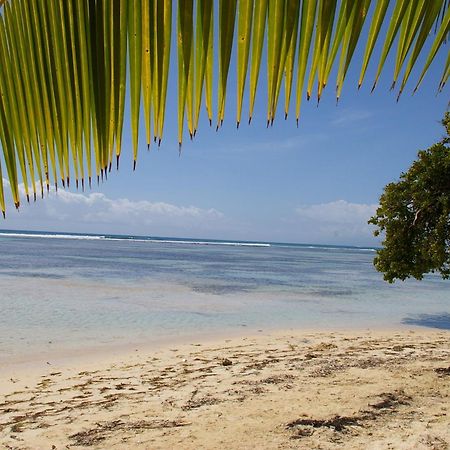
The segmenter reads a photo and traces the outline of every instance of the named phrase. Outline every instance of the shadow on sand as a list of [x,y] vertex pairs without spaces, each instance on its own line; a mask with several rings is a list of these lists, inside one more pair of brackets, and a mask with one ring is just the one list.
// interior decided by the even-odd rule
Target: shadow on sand
[[450,330],[450,313],[442,313],[440,314],[421,314],[409,317],[402,319],[402,324],[435,328],[439,329]]

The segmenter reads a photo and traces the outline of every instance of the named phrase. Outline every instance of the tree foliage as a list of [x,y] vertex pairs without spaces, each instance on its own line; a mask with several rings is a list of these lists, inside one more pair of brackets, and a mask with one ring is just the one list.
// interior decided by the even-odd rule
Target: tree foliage
[[443,121],[447,134],[442,140],[429,148],[418,153],[418,158],[407,171],[400,176],[400,181],[386,185],[380,200],[380,206],[369,222],[378,227],[374,234],[384,233],[383,249],[378,250],[374,263],[376,269],[384,274],[384,279],[391,283],[398,279],[404,280],[410,277],[422,279],[424,274],[431,272],[439,272],[445,280],[450,277],[450,116],[448,111]]

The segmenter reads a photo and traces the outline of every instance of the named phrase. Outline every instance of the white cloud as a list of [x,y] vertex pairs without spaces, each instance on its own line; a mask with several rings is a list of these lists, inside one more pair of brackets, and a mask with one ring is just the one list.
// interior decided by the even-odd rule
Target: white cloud
[[[0,223],[0,228],[8,229],[29,229],[53,231],[65,231],[189,237],[259,240],[330,244],[376,245],[380,242],[372,236],[373,228],[366,223],[375,212],[377,204],[354,203],[344,200],[338,200],[326,203],[303,205],[298,206],[283,218],[275,214],[265,214],[260,215],[261,211],[256,210],[246,217],[227,217],[215,208],[201,208],[197,206],[186,206],[157,201],[135,200],[124,198],[113,199],[102,193],[76,193],[60,189],[57,194],[52,190],[46,198],[30,204],[23,204],[18,212],[14,211],[10,197],[8,201],[7,219]],[[5,188],[9,184],[4,180]]]
[[[23,204],[17,214],[11,206],[7,212],[7,219],[3,223],[3,228],[36,229],[78,231],[159,234],[167,235],[175,233],[185,235],[195,231],[204,232],[220,225],[225,216],[219,211],[213,208],[205,209],[194,206],[181,206],[164,202],[153,202],[146,200],[131,200],[127,198],[112,199],[101,193],[76,193],[60,189],[56,193],[53,188],[44,200],[39,200],[34,204]],[[20,186],[21,193],[24,194],[23,186]]]
[[309,236],[308,242],[329,243],[351,243],[364,245],[377,243],[372,234],[374,228],[366,223],[375,212],[378,205],[374,204],[353,203],[342,200],[338,200],[333,202],[299,206],[295,211],[298,234],[302,236]]
[[366,110],[344,109],[340,109],[338,108],[336,113],[337,117],[335,119],[331,120],[331,124],[335,126],[343,126],[352,125],[358,122],[366,121],[368,119],[372,116],[371,112]]
[[295,136],[280,138],[279,136],[275,137],[268,133],[266,139],[262,140],[254,140],[246,142],[243,142],[237,138],[237,140],[233,142],[227,142],[227,145],[221,146],[217,148],[218,151],[222,151],[229,155],[230,152],[237,153],[243,153],[247,154],[253,152],[276,152],[294,150],[305,150],[309,149],[313,146],[317,146],[318,144],[327,140],[327,136],[322,133],[311,134],[313,133],[303,133]]

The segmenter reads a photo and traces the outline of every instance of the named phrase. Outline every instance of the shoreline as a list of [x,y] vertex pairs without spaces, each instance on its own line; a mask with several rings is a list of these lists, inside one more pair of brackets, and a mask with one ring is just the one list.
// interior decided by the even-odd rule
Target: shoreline
[[108,355],[91,355],[18,371],[0,377],[0,443],[6,448],[20,449],[69,448],[153,449],[174,448],[192,449],[235,448],[366,448],[369,441],[376,448],[446,449],[450,444],[450,331],[410,327],[405,329],[323,330],[280,330],[226,337],[217,335],[204,340],[192,339],[145,349],[141,348]]
[[136,352],[144,353],[165,351],[173,347],[201,345],[219,345],[223,342],[227,342],[242,339],[252,339],[273,336],[304,335],[319,333],[325,335],[329,333],[362,334],[368,333],[385,334],[427,331],[432,332],[447,331],[438,329],[402,324],[396,326],[351,327],[347,325],[340,327],[328,326],[297,329],[291,328],[256,328],[248,327],[225,329],[214,333],[209,331],[181,334],[177,336],[159,336],[149,340],[132,341],[118,344],[114,342],[88,346],[78,349],[74,349],[70,347],[22,354],[16,357],[8,358],[0,358],[0,376],[5,377],[26,370],[36,372],[47,369],[50,365],[63,369],[79,365],[96,364],[100,361],[106,364],[114,362],[117,358],[126,359]]

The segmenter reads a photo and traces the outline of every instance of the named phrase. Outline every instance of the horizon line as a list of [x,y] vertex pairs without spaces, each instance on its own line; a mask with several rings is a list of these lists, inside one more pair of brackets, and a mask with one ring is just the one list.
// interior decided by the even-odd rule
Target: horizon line
[[345,244],[325,244],[298,242],[259,240],[228,239],[208,238],[197,238],[182,236],[184,237],[134,234],[108,233],[75,232],[69,231],[30,230],[16,229],[4,229],[0,228],[0,235],[15,234],[29,235],[38,234],[53,234],[62,238],[63,240],[64,236],[90,236],[108,239],[121,238],[124,240],[134,240],[128,238],[136,238],[144,240],[157,240],[190,241],[194,241],[215,242],[224,244],[228,243],[245,244],[271,244],[277,246],[307,246],[320,247],[343,248],[349,248],[375,250],[382,248],[378,246],[363,245]]

